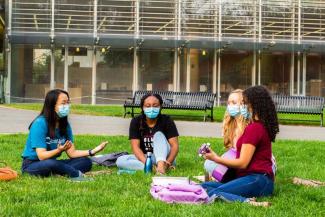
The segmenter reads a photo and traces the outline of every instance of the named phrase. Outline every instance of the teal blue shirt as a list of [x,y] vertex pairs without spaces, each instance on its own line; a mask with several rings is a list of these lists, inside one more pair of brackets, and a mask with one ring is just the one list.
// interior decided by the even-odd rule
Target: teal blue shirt
[[[67,136],[61,136],[58,128],[55,131],[55,137],[51,139],[49,135],[48,134],[48,126],[46,120],[44,116],[38,116],[32,124],[25,147],[23,152],[22,157],[31,160],[39,160],[39,159],[36,152],[36,148],[44,148],[48,151],[56,149],[58,144],[59,143],[63,145],[67,140],[69,140],[73,142],[73,136],[71,128],[71,127],[68,123],[67,132]],[[54,159],[60,156],[58,155],[53,157]]]

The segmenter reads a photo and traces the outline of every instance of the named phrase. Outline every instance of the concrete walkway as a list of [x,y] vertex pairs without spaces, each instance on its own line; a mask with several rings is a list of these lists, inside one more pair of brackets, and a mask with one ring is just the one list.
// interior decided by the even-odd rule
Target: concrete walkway
[[[100,116],[78,115],[70,115],[69,117],[73,130],[74,134],[84,134],[107,135],[128,135],[129,124],[131,119],[129,118],[125,118]],[[17,109],[2,107],[0,105],[0,133],[4,134],[13,133],[28,133],[28,126],[39,113],[34,111]],[[221,123],[200,122],[180,121],[176,121],[177,127],[181,136],[208,137],[221,137]],[[325,141],[325,127],[289,126],[280,125],[280,132],[276,139],[312,140],[321,140]]]

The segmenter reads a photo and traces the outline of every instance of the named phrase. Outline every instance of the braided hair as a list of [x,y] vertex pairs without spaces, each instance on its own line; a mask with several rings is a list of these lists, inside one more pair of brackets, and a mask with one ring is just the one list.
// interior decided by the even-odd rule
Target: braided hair
[[[140,106],[141,108],[141,116],[139,130],[142,138],[143,134],[143,132],[146,126],[146,116],[145,116],[143,108],[145,100],[149,97],[152,96],[158,99],[160,106],[161,107],[163,103],[163,99],[162,98],[159,94],[155,93],[149,93],[145,95],[141,98]],[[160,108],[160,112],[157,118],[159,118],[161,113],[161,109]]]

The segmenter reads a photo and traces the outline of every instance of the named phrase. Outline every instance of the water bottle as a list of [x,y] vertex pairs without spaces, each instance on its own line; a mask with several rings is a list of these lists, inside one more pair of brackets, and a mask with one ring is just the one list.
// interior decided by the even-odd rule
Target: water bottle
[[152,173],[152,165],[153,167],[152,162],[152,156],[151,158],[152,153],[151,152],[147,152],[147,156],[146,161],[144,167],[144,171],[147,175],[147,173]]

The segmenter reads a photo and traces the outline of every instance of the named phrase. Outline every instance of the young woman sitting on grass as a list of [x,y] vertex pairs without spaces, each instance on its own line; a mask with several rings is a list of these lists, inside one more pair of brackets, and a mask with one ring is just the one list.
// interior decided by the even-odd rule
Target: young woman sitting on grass
[[[30,124],[29,129],[30,130],[26,144],[22,155],[23,159],[22,168],[22,172],[38,176],[46,177],[52,174],[66,175],[74,181],[84,181],[89,180],[84,175],[85,172],[90,171],[92,164],[91,160],[86,156],[92,156],[104,149],[107,143],[106,141],[93,149],[87,150],[76,150],[71,127],[68,121],[68,116],[70,108],[70,101],[69,94],[65,91],[59,89],[55,89],[48,92],[46,96],[42,111],[38,117]],[[66,152],[70,159],[62,160],[56,160],[57,157],[61,156],[62,152]]]
[[217,198],[226,201],[237,201],[244,202],[259,206],[266,206],[271,205],[267,202],[256,202],[254,197],[267,196],[273,194],[274,184],[274,175],[272,169],[272,146],[271,142],[275,141],[276,135],[279,131],[277,115],[273,101],[267,89],[262,86],[256,86],[246,89],[243,93],[244,105],[246,106],[247,112],[253,121],[248,124],[243,133],[239,138],[236,144],[237,152],[236,159],[226,159],[222,158],[210,149],[210,152],[202,155],[207,159],[236,170],[236,178],[226,183],[210,182],[203,183],[202,186],[206,189],[211,201]]
[[[227,104],[227,108],[225,112],[222,127],[223,144],[225,149],[228,150],[232,149],[237,151],[236,144],[238,140],[243,133],[247,125],[251,122],[251,118],[247,110],[243,104],[243,90],[239,89],[231,91],[228,97]],[[209,174],[211,176],[218,165],[215,161],[206,160],[204,164],[204,168]],[[225,182],[229,181],[235,177],[235,169],[228,169],[228,170],[220,182]],[[272,169],[275,176],[276,170],[276,164],[274,155],[272,153]]]
[[[239,89],[236,89],[229,94],[227,104],[227,108],[224,117],[222,127],[222,134],[223,138],[224,146],[226,150],[232,149],[236,150],[236,143],[239,138],[243,133],[244,130],[248,124],[250,120],[247,114],[243,115],[241,113],[241,109],[243,101],[243,90]],[[210,177],[216,168],[218,164],[214,161],[207,159],[204,164],[204,168],[209,173]],[[223,177],[221,182],[226,182],[234,178],[235,172],[233,169],[229,169]]]
[[134,155],[125,155],[118,158],[116,163],[119,168],[131,170],[143,170],[147,153],[149,152],[153,153],[153,161],[157,166],[155,171],[159,174],[165,174],[166,170],[173,164],[177,156],[179,147],[178,142],[178,132],[175,123],[169,116],[161,114],[161,108],[163,101],[160,95],[156,94],[147,94],[141,98],[141,107],[142,111],[140,115],[132,119],[129,130],[129,138],[131,142],[131,145]]

